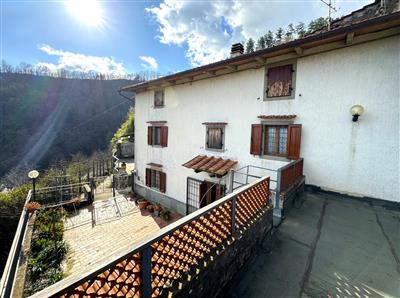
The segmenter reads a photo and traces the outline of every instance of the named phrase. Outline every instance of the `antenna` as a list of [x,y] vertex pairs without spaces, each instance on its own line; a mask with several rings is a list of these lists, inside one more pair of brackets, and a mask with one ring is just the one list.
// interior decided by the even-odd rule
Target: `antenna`
[[327,0],[319,0],[323,3],[328,6],[328,31],[330,31],[331,27],[331,17],[332,11],[337,12],[338,9],[332,5],[332,1],[331,0],[325,1]]

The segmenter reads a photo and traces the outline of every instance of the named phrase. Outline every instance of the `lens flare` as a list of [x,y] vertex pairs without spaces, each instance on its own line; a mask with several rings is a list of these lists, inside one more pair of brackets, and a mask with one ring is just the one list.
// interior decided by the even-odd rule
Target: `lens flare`
[[76,18],[80,22],[88,26],[94,27],[98,27],[104,24],[103,11],[98,0],[67,0],[66,2],[68,9],[72,16]]

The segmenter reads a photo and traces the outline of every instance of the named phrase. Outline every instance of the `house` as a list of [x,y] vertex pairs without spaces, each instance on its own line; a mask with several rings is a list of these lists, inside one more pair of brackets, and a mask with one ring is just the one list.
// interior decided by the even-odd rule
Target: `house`
[[188,213],[217,199],[233,187],[232,170],[238,171],[248,165],[266,170],[273,181],[275,170],[293,160],[303,157],[306,184],[326,190],[355,196],[400,202],[399,175],[400,27],[399,0],[383,1],[379,0],[332,23],[331,30],[322,30],[304,38],[243,55],[243,47],[239,44],[233,45],[231,58],[146,82],[124,87],[123,91],[133,92],[135,99],[135,159],[136,165],[135,186],[138,193],[151,200],[159,202],[183,214]]

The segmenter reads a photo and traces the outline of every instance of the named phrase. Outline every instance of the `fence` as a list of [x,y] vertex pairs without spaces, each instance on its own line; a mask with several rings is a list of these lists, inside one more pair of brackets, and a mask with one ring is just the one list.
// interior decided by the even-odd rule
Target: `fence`
[[189,273],[200,269],[202,261],[211,254],[217,257],[226,248],[229,241],[240,241],[240,237],[235,240],[231,237],[238,231],[246,233],[246,228],[256,219],[270,209],[269,200],[270,192],[269,188],[270,182],[269,177],[264,177],[220,199],[164,228],[150,238],[141,242],[133,249],[121,254],[111,262],[103,265],[82,277],[83,274],[71,276],[36,294],[32,297],[85,297],[89,296],[116,297],[157,297],[165,291],[176,290],[180,281]]
[[296,186],[299,179],[303,177],[303,166],[304,162],[303,158],[292,161],[282,167],[275,169],[261,167],[250,165],[245,166],[232,172],[231,177],[231,190],[237,189],[263,176],[267,175],[271,177],[271,190],[275,209],[283,209],[281,195],[291,191],[294,186]]
[[[4,298],[13,296],[12,294],[17,268],[19,261],[20,252],[23,240],[27,226],[29,217],[29,214],[25,208],[23,208],[12,244],[3,273],[0,283],[0,297]],[[25,203],[28,203],[31,197],[32,192],[29,190]]]
[[36,189],[33,200],[41,204],[42,207],[52,207],[59,206],[70,203],[73,199],[78,199],[82,201],[88,200],[89,193],[86,191],[88,184],[84,182],[80,183],[70,184],[64,185],[60,185],[52,187],[47,187]]

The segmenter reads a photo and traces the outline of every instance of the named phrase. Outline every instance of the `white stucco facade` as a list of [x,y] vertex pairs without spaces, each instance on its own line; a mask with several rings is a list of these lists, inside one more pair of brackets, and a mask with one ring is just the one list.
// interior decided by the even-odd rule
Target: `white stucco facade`
[[[285,162],[250,155],[251,124],[260,123],[259,115],[279,115],[296,114],[295,123],[302,124],[301,155],[304,159],[304,172],[307,184],[315,185],[325,189],[357,196],[364,196],[400,202],[399,170],[400,162],[399,155],[400,49],[400,36],[388,38],[296,59],[295,99],[263,101],[265,68],[264,67],[165,88],[165,108],[153,108],[153,90],[136,94],[135,119],[135,158],[137,173],[136,184],[145,188],[145,168],[149,162],[161,164],[166,175],[166,195],[179,201],[186,203],[186,177],[209,177],[204,173],[197,173],[181,165],[199,154],[227,157],[238,161],[236,169],[249,164],[265,167],[277,167]],[[226,122],[224,152],[205,150],[206,127],[202,122]],[[167,121],[168,130],[168,146],[164,148],[148,146],[147,141],[147,121]],[[350,106],[360,103],[365,109],[365,114],[355,123],[351,121]]]

